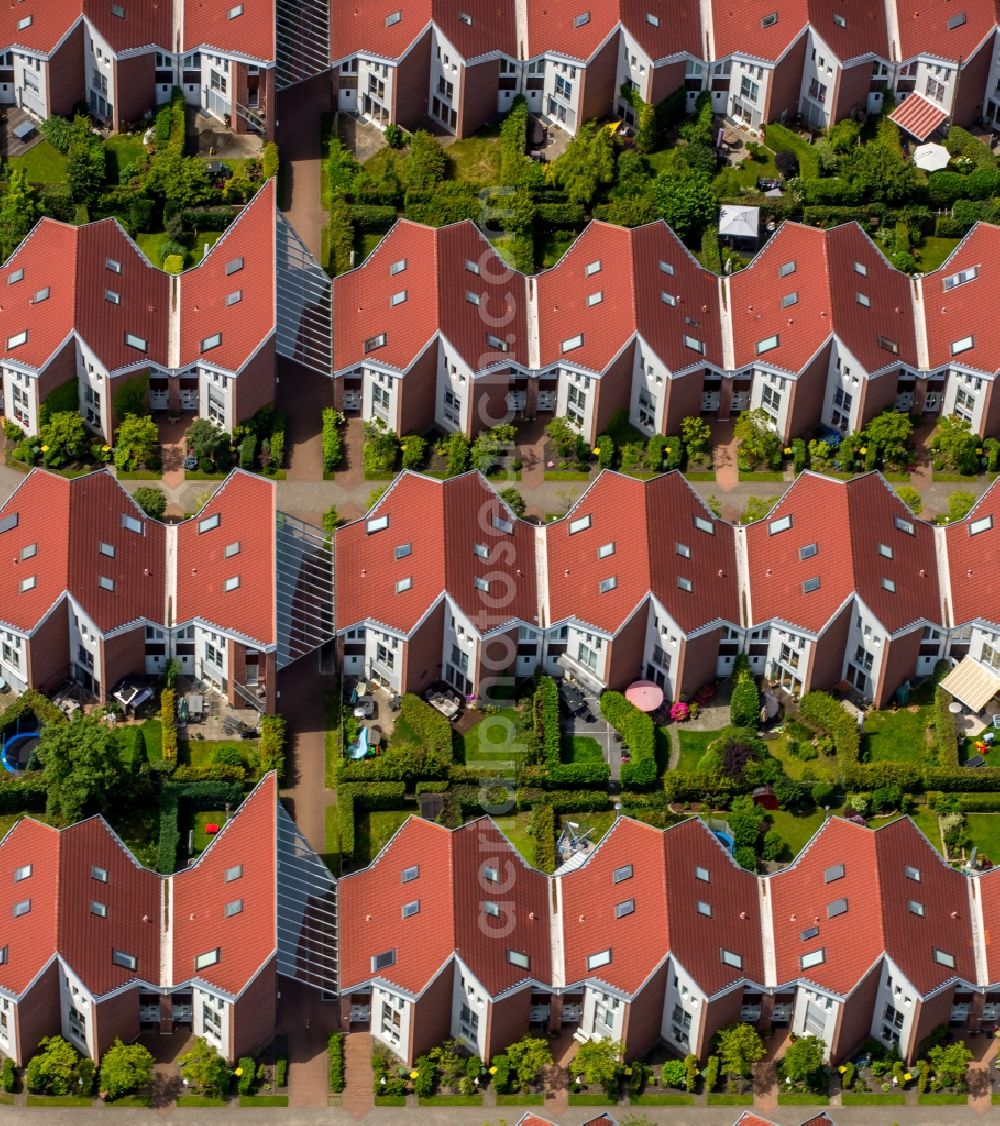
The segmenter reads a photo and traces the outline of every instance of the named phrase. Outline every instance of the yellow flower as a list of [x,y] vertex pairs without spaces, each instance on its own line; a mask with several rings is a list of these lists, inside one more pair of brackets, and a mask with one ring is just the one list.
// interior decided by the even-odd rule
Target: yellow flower
[[414,1070],[409,1073],[409,1075],[410,1079],[415,1080],[418,1076],[418,1072]]
[[490,1075],[494,1075],[498,1072],[496,1071],[498,1070],[496,1066],[491,1066],[488,1070]]
[[867,452],[867,447],[861,447],[859,451],[860,455],[865,455]]
[[839,1073],[841,1074],[845,1074],[846,1070],[846,1066],[841,1064],[838,1068]]
[[600,447],[595,447],[592,449],[592,453],[596,456],[600,455],[601,452]]
[[904,1075],[904,1081],[911,1081],[913,1077],[911,1073],[907,1072]]
[[108,452],[113,448],[109,445],[103,445],[102,447],[102,451],[104,452]]
[[40,448],[42,453],[47,452],[48,452],[49,448],[47,445],[42,445]]
[[234,1074],[238,1077],[243,1076],[243,1071],[242,1067],[238,1067],[234,1070]]
[[790,447],[785,447],[784,450],[784,454],[789,456],[792,452],[792,448]]

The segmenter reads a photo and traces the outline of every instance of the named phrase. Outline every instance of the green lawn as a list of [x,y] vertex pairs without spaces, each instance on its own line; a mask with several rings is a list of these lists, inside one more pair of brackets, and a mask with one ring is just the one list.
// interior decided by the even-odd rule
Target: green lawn
[[1000,862],[1000,814],[994,813],[970,813],[966,815],[968,831],[973,844],[977,847],[981,855],[985,855],[995,863]]
[[960,240],[955,238],[944,238],[933,236],[929,236],[924,239],[923,244],[914,251],[922,273],[932,271],[940,267],[954,250]]
[[145,159],[147,154],[142,142],[141,134],[128,135],[116,134],[107,138],[104,142],[107,160],[107,172],[109,183],[122,183],[121,173],[129,164],[142,163]]
[[23,168],[31,182],[42,184],[53,184],[65,182],[68,162],[66,157],[46,141],[42,140],[20,157],[10,158],[7,162],[11,168],[19,167]]
[[119,805],[105,809],[105,815],[115,831],[129,848],[140,863],[148,867],[155,868],[159,835],[159,816],[158,809],[139,806],[125,806]]
[[787,737],[783,734],[765,742],[768,752],[781,763],[785,772],[789,777],[797,780],[803,778],[808,771],[810,777],[817,779],[835,778],[836,772],[836,759],[832,756],[818,755],[815,759],[807,760],[789,752],[787,744]]
[[135,237],[135,241],[143,253],[152,264],[157,267],[161,266],[162,247],[170,240],[166,232],[157,233],[138,233]]
[[[798,854],[824,822],[825,810],[817,809],[809,813],[797,813],[781,810],[769,811],[773,829],[777,831],[786,842],[793,856]],[[831,813],[838,813],[832,809]]]
[[603,747],[594,737],[577,735],[569,736],[564,735],[562,741],[562,758],[564,762],[575,763],[581,763],[604,762]]
[[910,708],[894,711],[873,711],[866,716],[862,741],[862,754],[867,756],[870,761],[923,762],[927,754],[927,731],[930,714],[930,708]]
[[407,818],[412,814],[413,810],[387,810],[363,812],[356,810],[356,843],[354,861],[356,867],[362,867],[373,860]]
[[[135,240],[141,251],[154,266],[162,267],[162,250],[171,237],[165,232],[140,233],[135,236]],[[200,263],[206,252],[206,248],[210,249],[221,237],[223,232],[200,232],[196,237],[192,236],[192,245],[188,248],[185,263],[185,269],[190,268]]]
[[222,236],[223,232],[200,232],[197,237],[190,250],[188,260],[191,267],[199,264],[207,252]]
[[372,253],[379,243],[385,236],[384,232],[359,231],[355,239],[356,265],[359,265]]
[[531,814],[526,811],[512,816],[494,818],[496,825],[510,841],[528,864],[534,864],[535,854],[534,839],[530,832]]
[[755,160],[748,157],[737,167],[726,166],[715,177],[713,185],[717,193],[723,197],[738,196],[737,188],[756,190],[758,178],[777,179],[780,175],[774,161],[772,152],[768,149],[761,149],[758,155],[765,159]]
[[327,806],[324,812],[324,845],[325,851],[323,859],[335,874],[339,874],[339,824],[337,806],[334,802]]
[[546,269],[552,267],[562,258],[576,237],[575,232],[557,230],[559,231],[547,231],[544,236],[541,247],[541,268]]
[[455,179],[487,184],[496,184],[500,182],[500,154],[497,136],[488,136],[476,135],[455,142],[446,149],[452,174]]
[[499,767],[506,763],[517,763],[526,751],[523,743],[519,742],[517,732],[518,714],[514,708],[503,708],[497,713],[482,720],[464,734],[455,736],[465,764],[483,763],[493,767]]
[[563,830],[570,820],[579,828],[575,830],[581,835],[590,829],[589,841],[595,845],[601,841],[613,824],[616,816],[614,810],[604,811],[586,811],[557,814],[557,834]]
[[220,741],[195,739],[188,741],[180,741],[178,748],[178,756],[180,764],[195,766],[207,766],[213,763],[213,756],[216,749],[224,747],[232,748],[243,757],[245,762],[247,749],[243,744],[232,741]]
[[193,821],[194,835],[194,854],[200,854],[211,842],[217,834],[208,834],[205,829],[206,824],[216,824],[221,829],[225,825],[228,815],[223,809],[213,811],[198,811],[194,813]]
[[718,737],[719,731],[706,731],[690,730],[681,725],[676,725],[675,730],[679,739],[680,751],[677,767],[678,772],[687,773],[696,771],[698,762],[705,753],[709,744]]

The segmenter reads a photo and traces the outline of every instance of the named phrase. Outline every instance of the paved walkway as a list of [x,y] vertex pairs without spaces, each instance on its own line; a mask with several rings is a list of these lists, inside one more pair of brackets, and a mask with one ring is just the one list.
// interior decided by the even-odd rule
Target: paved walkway
[[299,1108],[325,1107],[327,1103],[328,1079],[328,1060],[326,1048],[330,1033],[337,1030],[339,1007],[337,1003],[323,1000],[317,989],[280,977],[277,1030],[279,1036],[284,1036],[290,1065],[288,1095],[290,1107]]
[[347,1034],[345,1041],[345,1090],[342,1097],[342,1108],[354,1117],[360,1118],[373,1108],[373,1088],[374,1076],[371,1064],[372,1038],[369,1033],[356,1032]]
[[283,166],[283,197],[281,205],[292,225],[319,262],[321,254],[322,232],[328,217],[321,207],[320,138],[319,123],[321,114],[331,109],[330,78],[328,74],[321,74],[278,95],[277,111],[278,121],[277,139]]

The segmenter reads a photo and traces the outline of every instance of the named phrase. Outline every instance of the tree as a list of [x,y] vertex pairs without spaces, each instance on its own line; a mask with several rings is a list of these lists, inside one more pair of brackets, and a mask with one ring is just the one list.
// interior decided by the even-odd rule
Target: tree
[[225,1060],[211,1044],[203,1037],[197,1037],[190,1049],[178,1058],[180,1073],[183,1079],[193,1086],[204,1091],[223,1091],[228,1079],[228,1068]]
[[943,1087],[960,1087],[964,1085],[966,1072],[973,1055],[964,1042],[960,1040],[948,1045],[936,1045],[929,1050],[928,1057],[936,1076]]
[[279,169],[280,161],[278,146],[275,142],[271,141],[265,144],[262,155],[262,173],[266,179],[273,179],[277,174]]
[[229,437],[206,418],[196,418],[185,434],[185,442],[198,460],[200,469],[207,472],[228,460],[230,445]]
[[707,421],[698,416],[688,416],[681,420],[680,428],[682,441],[686,449],[689,459],[698,458],[707,452],[710,447],[711,437],[711,428]]
[[716,220],[718,203],[710,177],[703,171],[689,170],[686,175],[679,175],[674,172],[662,172],[657,176],[654,186],[654,196],[662,216],[680,238],[700,238],[702,231]]
[[963,519],[971,510],[976,502],[976,494],[966,490],[956,490],[949,495],[947,517],[949,523]]
[[899,498],[910,510],[915,515],[919,515],[922,509],[922,499],[918,490],[911,486],[898,486],[895,490]]
[[151,163],[146,189],[149,193],[178,208],[205,203],[212,199],[214,191],[206,161],[187,159],[175,151],[162,150],[157,152]]
[[581,1045],[570,1066],[570,1074],[582,1076],[586,1085],[601,1086],[610,1094],[617,1092],[622,1072],[623,1045],[620,1041],[604,1040],[586,1042]]
[[89,204],[95,201],[103,187],[106,174],[106,157],[102,141],[88,131],[87,135],[76,138],[70,146],[66,176],[72,199],[77,203]]
[[784,839],[778,831],[771,829],[765,833],[762,845],[762,850],[761,854],[764,860],[771,862],[776,862],[780,860],[784,854],[786,849],[786,845]]
[[916,174],[914,165],[904,157],[897,142],[895,147],[875,141],[853,149],[846,163],[846,175],[850,182],[869,199],[891,203],[902,203],[911,196],[916,186]]
[[980,439],[971,430],[969,421],[957,416],[942,416],[930,443],[934,456],[935,467],[972,475],[978,470],[978,456],[976,451],[980,448]]
[[148,464],[157,454],[159,447],[159,430],[150,417],[128,414],[123,418],[115,436],[114,464],[118,470],[133,470],[144,464]]
[[769,415],[761,407],[741,413],[734,426],[734,436],[738,443],[738,456],[740,467],[749,470],[762,463],[768,465],[781,448],[779,436],[774,429]]
[[41,214],[41,208],[37,191],[30,183],[24,169],[19,166],[10,170],[2,197],[0,197],[0,261],[6,260],[18,245],[27,235]]
[[825,1043],[814,1034],[794,1040],[789,1046],[781,1062],[781,1071],[784,1077],[795,1083],[802,1083],[812,1085],[823,1066]]
[[57,1035],[42,1038],[39,1043],[39,1051],[28,1063],[26,1080],[29,1091],[57,1096],[75,1092],[77,1072],[80,1061],[80,1055],[72,1045],[62,1037]]
[[727,1075],[749,1077],[753,1064],[764,1058],[765,1048],[762,1040],[756,1029],[750,1024],[740,1022],[725,1027],[719,1030],[717,1051],[722,1069]]
[[523,496],[518,489],[511,486],[500,490],[498,495],[517,516],[522,517],[526,510],[526,503]]
[[75,410],[51,414],[48,423],[40,430],[40,436],[45,465],[51,468],[59,468],[72,459],[82,457],[88,450],[90,443],[90,437],[82,418]]
[[133,491],[133,499],[146,514],[155,519],[162,519],[167,507],[167,498],[162,489],[152,486],[142,486]]
[[512,1069],[516,1072],[518,1082],[522,1090],[537,1083],[544,1068],[553,1064],[553,1057],[547,1041],[525,1035],[522,1039],[509,1046],[506,1053]]
[[760,709],[760,697],[756,683],[748,669],[744,668],[738,676],[732,691],[730,706],[730,722],[733,726],[756,729],[759,721]]
[[741,517],[741,523],[750,523],[764,518],[771,510],[780,498],[778,497],[763,498],[752,496],[747,498]]
[[401,165],[401,176],[406,189],[412,191],[428,191],[444,179],[447,171],[447,156],[439,141],[425,130],[418,130],[411,136],[408,151]]
[[736,846],[755,847],[765,818],[765,811],[753,802],[751,797],[743,795],[733,799],[728,819],[728,824]]
[[155,1060],[146,1047],[139,1043],[125,1044],[118,1038],[105,1053],[100,1062],[100,1074],[101,1090],[112,1100],[145,1088],[151,1081]]
[[898,466],[905,466],[909,460],[913,425],[911,417],[907,414],[893,410],[887,410],[871,419],[863,431],[863,437],[870,447],[874,445],[884,462]]
[[774,162],[777,169],[784,178],[789,179],[798,176],[799,172],[799,165],[798,160],[795,154],[788,150],[780,150],[775,155]]
[[42,729],[37,753],[42,766],[42,775],[47,795],[46,814],[53,820],[63,824],[76,823],[87,811],[107,809],[112,797],[119,796],[128,777],[119,740],[97,714],[87,715],[77,712],[69,724],[46,724]]
[[558,458],[565,460],[575,459],[578,455],[580,449],[581,437],[578,431],[566,416],[559,416],[554,418],[546,425],[545,430],[546,435],[552,444]]
[[119,419],[123,419],[130,414],[142,417],[148,411],[148,376],[137,376],[121,381],[115,392],[112,400],[115,417]]
[[565,191],[567,199],[570,203],[587,207],[592,204],[600,188],[613,182],[615,173],[615,150],[613,137],[609,130],[591,121],[582,126],[563,152],[552,164],[551,173],[556,183]]

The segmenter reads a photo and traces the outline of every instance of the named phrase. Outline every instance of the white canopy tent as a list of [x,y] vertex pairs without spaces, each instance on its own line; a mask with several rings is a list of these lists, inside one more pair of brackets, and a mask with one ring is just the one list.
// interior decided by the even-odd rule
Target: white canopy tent
[[719,229],[719,237],[724,237],[756,240],[759,234],[760,214],[760,207],[741,205],[724,205],[720,206]]
[[970,656],[966,656],[941,682],[941,687],[963,703],[975,714],[982,712],[989,702],[1000,690],[1000,674],[982,664]]

